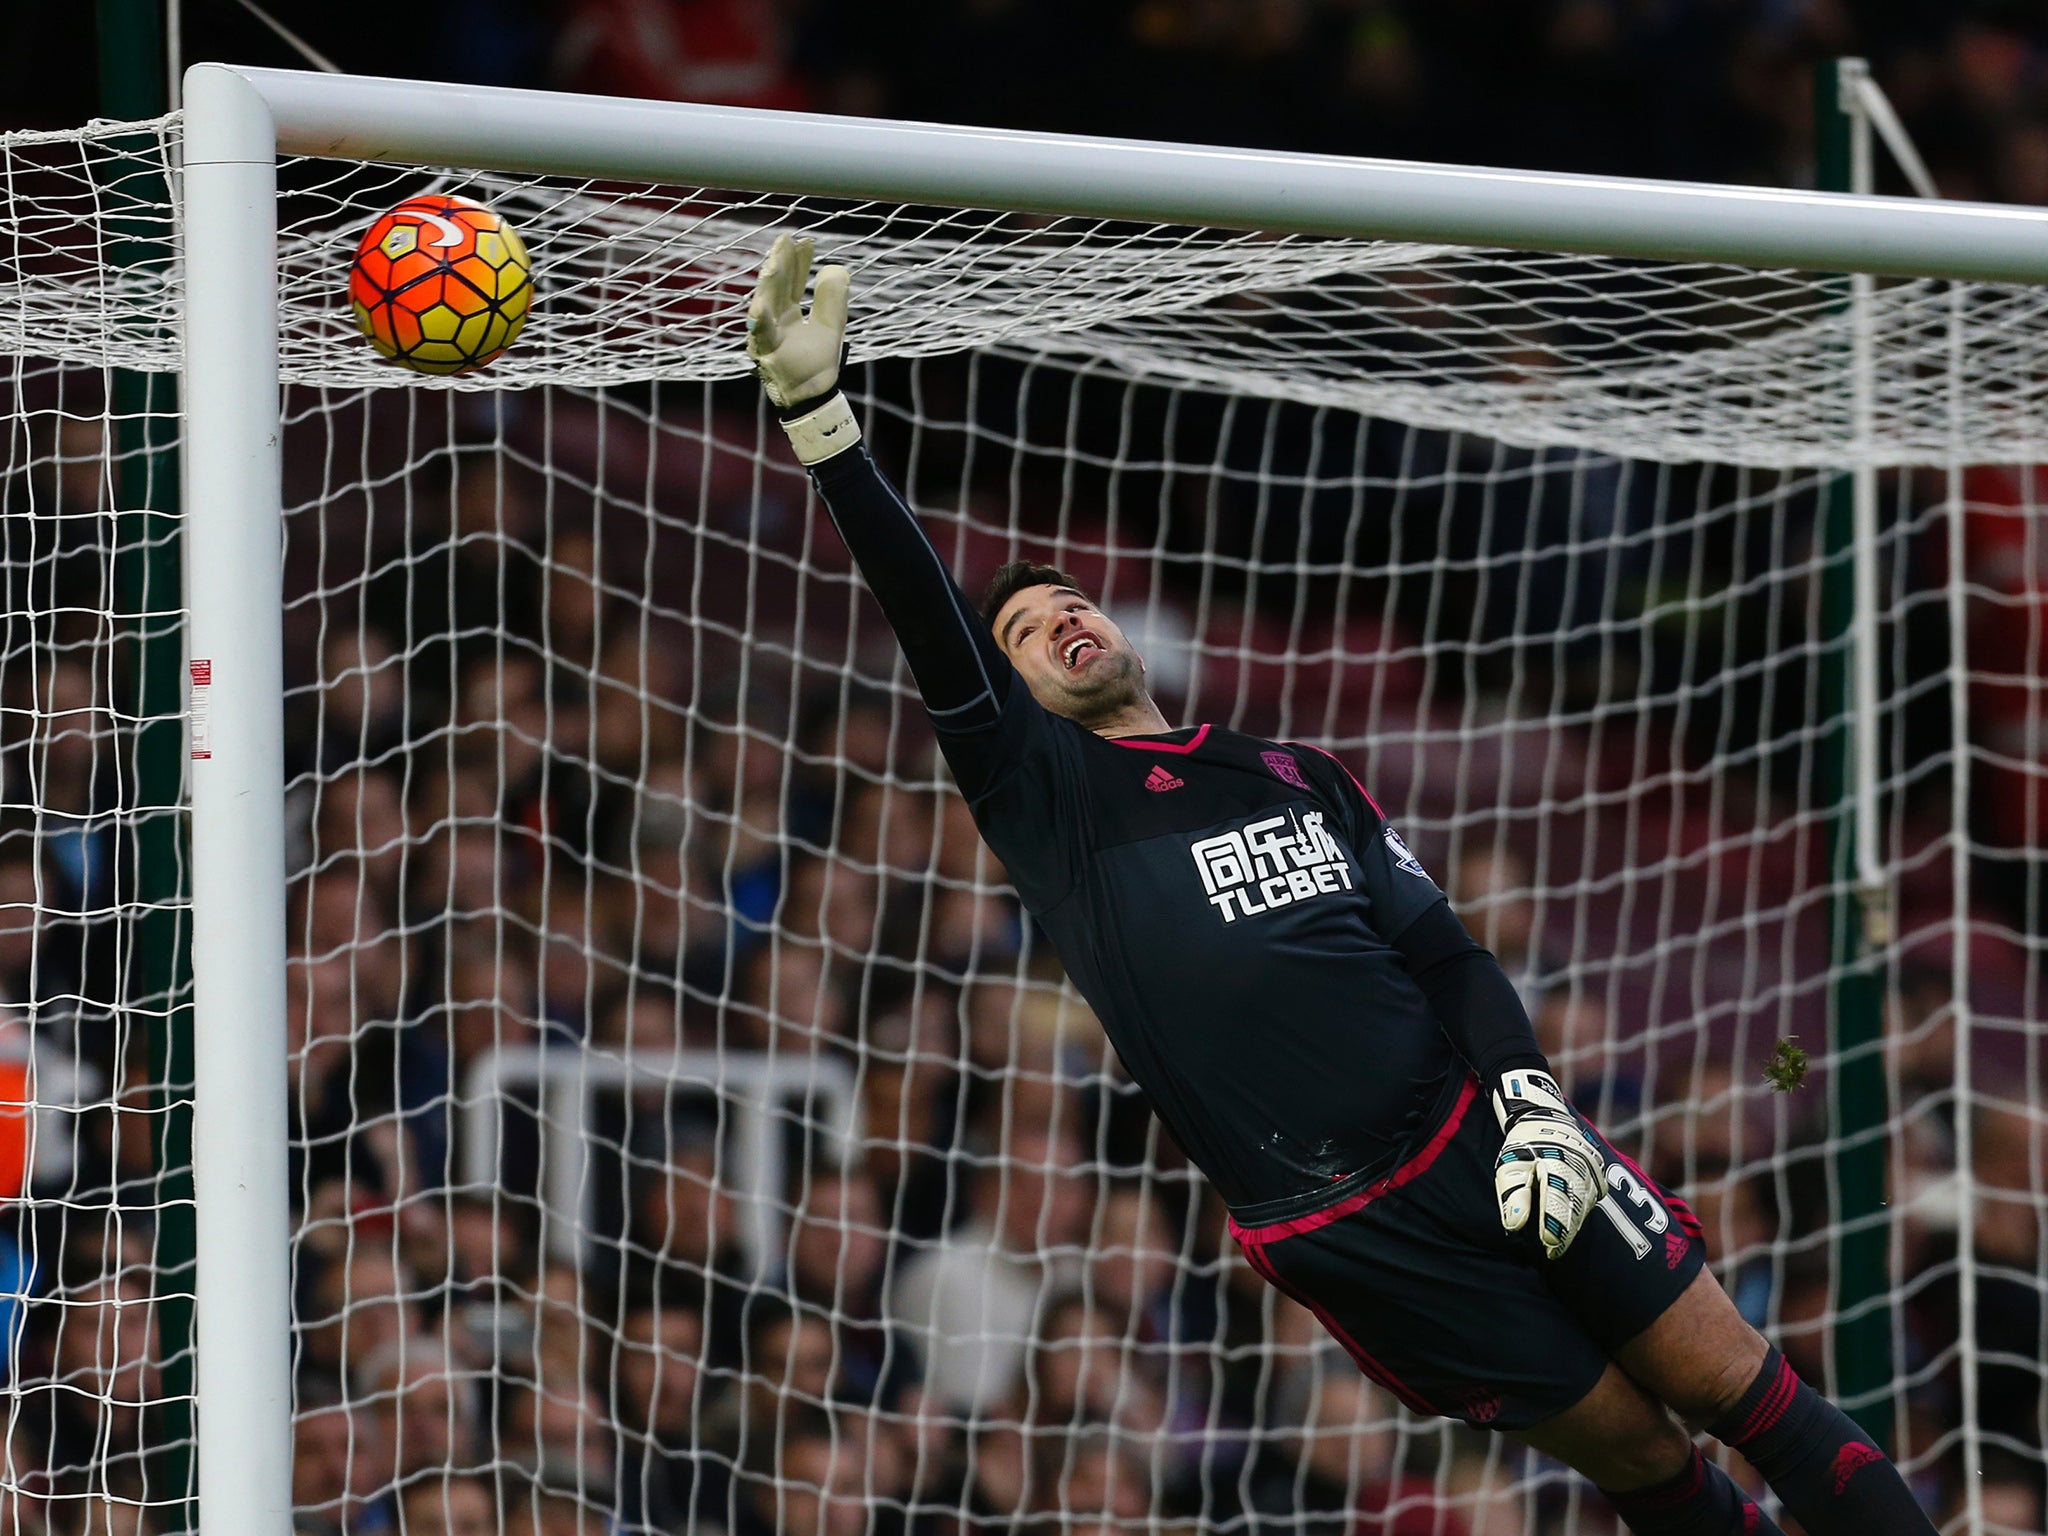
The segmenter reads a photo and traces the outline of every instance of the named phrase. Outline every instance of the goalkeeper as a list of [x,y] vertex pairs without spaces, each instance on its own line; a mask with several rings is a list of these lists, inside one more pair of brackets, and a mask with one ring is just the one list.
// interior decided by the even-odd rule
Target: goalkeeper
[[1058,570],[1017,562],[998,572],[978,616],[864,446],[855,416],[838,387],[851,279],[843,266],[821,269],[809,317],[802,309],[812,242],[779,238],[749,308],[749,351],[771,403],[903,648],[945,756],[980,829],[1166,1127],[1230,1205],[1232,1232],[1254,1269],[1313,1312],[1367,1374],[1416,1410],[1506,1431],[1591,1478],[1640,1536],[1734,1536],[1778,1529],[1695,1446],[1681,1419],[1743,1452],[1811,1536],[1877,1536],[1934,1530],[1883,1453],[1744,1323],[1709,1272],[1695,1217],[1573,1111],[1550,1076],[1516,992],[1359,784],[1326,753],[1206,725],[1172,728],[1146,690],[1144,662],[1116,625]]

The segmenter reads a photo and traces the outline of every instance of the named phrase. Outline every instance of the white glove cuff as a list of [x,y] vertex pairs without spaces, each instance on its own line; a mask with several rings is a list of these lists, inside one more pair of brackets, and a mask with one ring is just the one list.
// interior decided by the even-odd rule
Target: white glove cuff
[[1505,1128],[1511,1108],[1548,1110],[1569,1115],[1569,1107],[1555,1081],[1546,1073],[1525,1069],[1514,1069],[1501,1075],[1496,1083],[1493,1098],[1497,1117]]
[[821,463],[858,443],[862,439],[859,425],[843,393],[836,391],[816,407],[803,415],[782,423],[799,461],[807,467]]

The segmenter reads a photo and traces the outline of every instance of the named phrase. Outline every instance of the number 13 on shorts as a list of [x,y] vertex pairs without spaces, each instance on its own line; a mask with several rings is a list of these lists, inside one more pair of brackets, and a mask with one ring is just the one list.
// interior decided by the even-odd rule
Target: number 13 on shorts
[[1648,1258],[1658,1246],[1651,1241],[1651,1236],[1665,1234],[1670,1226],[1670,1216],[1662,1204],[1627,1165],[1617,1161],[1608,1161],[1605,1176],[1610,1189],[1600,1200],[1598,1208],[1628,1244],[1637,1259]]

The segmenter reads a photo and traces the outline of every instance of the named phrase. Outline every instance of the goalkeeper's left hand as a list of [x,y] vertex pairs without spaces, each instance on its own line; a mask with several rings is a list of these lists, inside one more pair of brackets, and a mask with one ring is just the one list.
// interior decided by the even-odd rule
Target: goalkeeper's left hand
[[814,303],[807,317],[801,305],[814,254],[814,240],[779,234],[761,271],[748,311],[748,352],[771,403],[785,413],[820,401],[836,388],[848,319],[850,272],[842,265],[828,265],[818,271]]
[[840,264],[819,269],[811,312],[806,315],[801,304],[815,249],[812,239],[779,235],[762,270],[748,310],[748,352],[770,402],[776,407],[799,460],[807,466],[815,465],[860,441],[859,425],[837,387],[847,325],[850,272]]
[[1566,1252],[1604,1191],[1605,1159],[1571,1111],[1560,1088],[1547,1073],[1517,1069],[1502,1072],[1493,1089],[1493,1105],[1505,1139],[1496,1163],[1496,1188],[1503,1227],[1511,1234],[1525,1229],[1533,1215],[1546,1257],[1555,1260]]

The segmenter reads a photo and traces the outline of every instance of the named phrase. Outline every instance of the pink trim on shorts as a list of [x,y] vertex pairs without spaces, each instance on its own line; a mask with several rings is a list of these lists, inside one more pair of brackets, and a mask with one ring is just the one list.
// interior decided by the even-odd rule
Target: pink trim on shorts
[[1459,1128],[1478,1092],[1477,1078],[1468,1076],[1450,1112],[1426,1145],[1416,1155],[1384,1177],[1325,1208],[1294,1218],[1249,1228],[1241,1226],[1233,1216],[1228,1222],[1229,1230],[1239,1243],[1260,1245],[1311,1232],[1357,1212],[1375,1200],[1417,1178],[1431,1167]]

